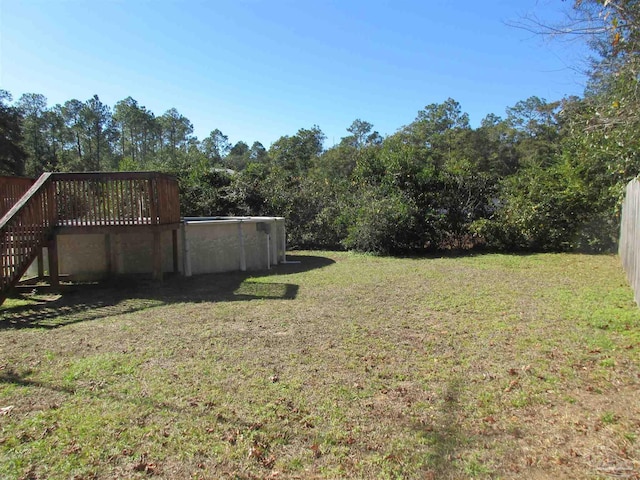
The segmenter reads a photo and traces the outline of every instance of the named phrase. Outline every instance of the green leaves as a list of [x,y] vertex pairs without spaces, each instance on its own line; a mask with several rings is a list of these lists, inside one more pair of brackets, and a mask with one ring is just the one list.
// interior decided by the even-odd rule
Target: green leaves
[[27,155],[22,146],[23,136],[20,113],[17,108],[13,107],[8,104],[11,100],[10,92],[0,89],[0,173],[11,175],[24,175],[24,162]]

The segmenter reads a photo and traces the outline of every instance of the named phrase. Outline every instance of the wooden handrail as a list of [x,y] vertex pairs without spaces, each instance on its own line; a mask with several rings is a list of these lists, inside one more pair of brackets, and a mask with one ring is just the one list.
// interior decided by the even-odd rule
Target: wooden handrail
[[20,279],[49,237],[55,224],[55,198],[53,186],[50,180],[51,174],[45,172],[0,220],[0,267],[2,274],[0,278],[0,300],[4,300],[9,289]]
[[175,177],[169,174],[158,172],[93,172],[71,173],[63,173],[57,172],[52,174],[54,180],[69,180],[73,181],[94,180],[102,180],[106,181],[113,180],[147,180],[157,178],[162,178],[175,181]]
[[0,231],[4,228],[7,223],[15,216],[17,212],[23,208],[40,189],[43,185],[47,183],[52,174],[50,173],[43,173],[40,177],[0,220]]
[[23,177],[0,176],[0,217],[4,216],[11,208],[29,189],[35,182],[35,179]]

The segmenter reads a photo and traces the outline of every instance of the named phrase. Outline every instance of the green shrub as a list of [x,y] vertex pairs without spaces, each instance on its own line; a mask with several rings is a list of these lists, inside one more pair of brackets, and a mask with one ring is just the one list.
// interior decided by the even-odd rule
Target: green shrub
[[347,235],[341,243],[345,248],[363,252],[382,254],[398,253],[415,249],[422,242],[417,220],[418,212],[410,203],[397,194],[383,195],[381,191],[373,190],[362,193],[356,206],[342,215],[342,221],[346,226]]

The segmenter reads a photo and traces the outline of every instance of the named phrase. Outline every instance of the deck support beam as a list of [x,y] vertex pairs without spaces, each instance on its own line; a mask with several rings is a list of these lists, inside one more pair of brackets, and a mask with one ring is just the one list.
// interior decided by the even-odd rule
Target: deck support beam
[[38,271],[37,276],[38,280],[40,280],[44,278],[44,265],[43,248],[39,248],[38,250],[37,259],[37,269]]

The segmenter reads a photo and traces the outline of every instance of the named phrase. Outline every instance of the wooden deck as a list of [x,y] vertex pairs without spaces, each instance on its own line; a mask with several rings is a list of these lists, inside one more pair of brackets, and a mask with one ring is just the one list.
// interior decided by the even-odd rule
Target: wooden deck
[[22,178],[0,177],[0,212],[3,216],[0,220],[0,300],[4,300],[8,292],[19,280],[35,258],[42,255],[42,248],[48,247],[52,284],[58,284],[58,270],[56,236],[62,234],[85,234],[95,233],[108,234],[146,231],[153,232],[154,278],[162,279],[160,232],[168,230],[173,230],[174,269],[177,263],[177,232],[180,222],[178,183],[172,176],[156,172],[101,172],[97,173],[45,173],[36,181]]
[[89,231],[98,227],[127,227],[131,226],[142,227],[171,225],[180,221],[178,189],[175,178],[159,173],[112,173],[107,175],[99,173],[67,174],[53,174],[57,201],[57,227],[73,227]]

